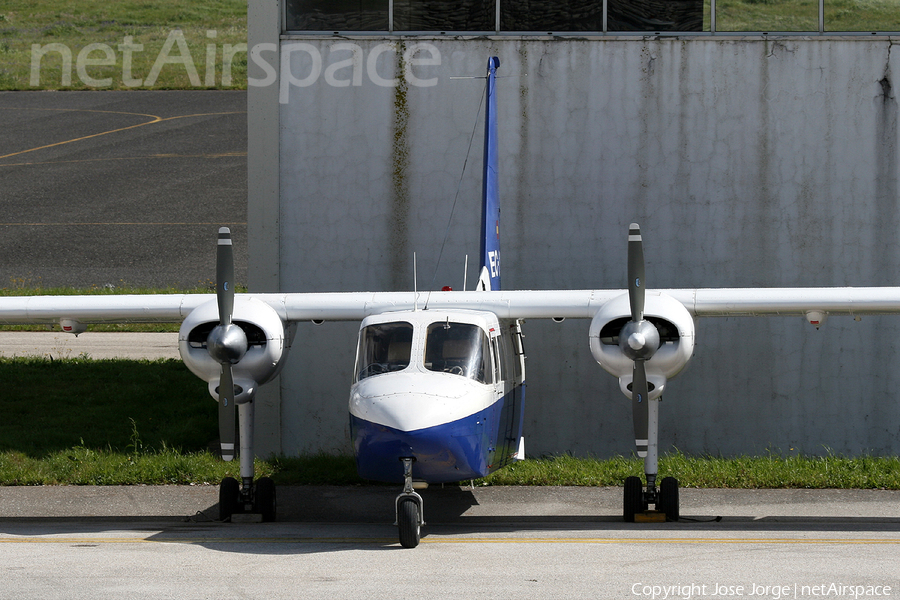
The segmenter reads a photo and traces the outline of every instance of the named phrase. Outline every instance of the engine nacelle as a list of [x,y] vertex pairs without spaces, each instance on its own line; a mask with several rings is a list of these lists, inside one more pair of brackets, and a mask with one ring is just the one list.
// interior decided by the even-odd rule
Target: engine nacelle
[[[657,398],[663,393],[667,380],[678,374],[686,365],[693,354],[695,331],[693,318],[684,306],[675,299],[660,292],[646,291],[644,319],[652,323],[659,332],[660,340],[659,348],[645,364],[651,399]],[[590,331],[590,347],[595,360],[608,372],[619,379],[620,387],[625,395],[630,398],[632,392],[627,388],[632,383],[634,362],[625,355],[619,344],[619,335],[624,325],[631,320],[630,297],[626,293],[611,300],[601,307],[592,320]]]
[[[252,384],[260,385],[269,381],[279,373],[284,363],[283,358],[289,348],[284,325],[276,311],[262,301],[236,295],[232,319],[246,334],[248,345],[247,353],[232,367],[235,384],[249,391],[256,388]],[[192,311],[183,322],[179,334],[179,351],[186,366],[197,376],[210,384],[210,394],[218,400],[215,390],[222,373],[222,365],[211,356],[207,347],[208,334],[219,324],[218,301],[211,300]],[[237,403],[241,403],[241,398],[236,398]]]

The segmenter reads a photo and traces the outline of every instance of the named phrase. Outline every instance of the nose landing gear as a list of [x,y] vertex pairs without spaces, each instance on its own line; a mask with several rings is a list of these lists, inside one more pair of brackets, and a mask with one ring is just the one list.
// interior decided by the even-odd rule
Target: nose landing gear
[[415,459],[411,457],[405,457],[400,459],[403,463],[404,475],[404,489],[395,501],[396,519],[395,524],[399,529],[399,540],[402,546],[408,548],[414,548],[419,544],[421,536],[421,528],[424,524],[423,500],[421,496],[413,490],[412,465]]

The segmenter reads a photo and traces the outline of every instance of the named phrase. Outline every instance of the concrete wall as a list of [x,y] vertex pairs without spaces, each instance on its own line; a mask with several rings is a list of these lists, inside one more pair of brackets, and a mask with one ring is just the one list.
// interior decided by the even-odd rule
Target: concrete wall
[[[277,115],[280,133],[278,181],[263,177],[262,189],[278,188],[277,201],[257,201],[251,178],[250,215],[266,214],[265,238],[253,241],[250,267],[264,244],[268,269],[278,239],[277,286],[284,291],[398,290],[412,288],[413,252],[417,253],[419,288],[462,287],[464,255],[470,255],[469,282],[474,282],[478,241],[483,81],[450,77],[483,74],[488,56],[500,56],[499,115],[504,288],[530,289],[621,288],[625,283],[627,223],[642,224],[649,287],[897,286],[900,276],[897,84],[900,79],[900,52],[889,39],[727,39],[365,38],[351,39],[296,37],[279,42],[296,85],[262,88],[251,88],[251,95],[267,94],[263,112]],[[818,332],[800,318],[706,319],[697,324],[697,349],[690,367],[671,383],[661,408],[661,445],[695,453],[825,452],[900,453],[900,412],[897,399],[900,359],[895,345],[900,318],[866,318],[861,322],[834,317]],[[615,381],[593,361],[588,346],[588,321],[526,323],[527,379],[526,438],[529,455],[567,452],[605,456],[633,451],[630,410]],[[301,324],[274,405],[282,423],[275,452],[349,451],[347,400],[358,324]],[[437,78],[429,88],[403,77],[402,53],[417,41],[439,51],[440,64],[411,66],[417,80]],[[353,48],[334,44],[356,44],[360,69],[354,82]],[[460,177],[472,133],[476,136],[464,176]],[[251,141],[251,173],[260,162]],[[383,86],[399,72],[398,86]]]

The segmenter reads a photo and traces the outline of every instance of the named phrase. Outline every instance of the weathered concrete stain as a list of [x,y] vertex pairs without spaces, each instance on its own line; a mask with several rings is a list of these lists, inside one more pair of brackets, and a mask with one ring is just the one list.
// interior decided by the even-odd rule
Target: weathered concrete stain
[[[886,51],[884,74],[874,87],[876,128],[879,133],[873,140],[875,147],[876,164],[875,199],[878,213],[885,222],[895,223],[897,219],[900,199],[898,192],[898,104],[893,89],[894,72],[891,63],[893,44],[889,42]],[[882,257],[892,257],[897,255],[898,244],[897,233],[883,227],[877,229],[878,243]]]
[[394,90],[393,113],[393,133],[391,179],[392,187],[391,210],[387,216],[388,238],[390,245],[390,272],[392,290],[410,289],[411,272],[407,265],[411,264],[409,231],[410,202],[408,173],[410,157],[409,132],[410,112],[408,101],[408,83],[405,78],[404,51],[405,43],[399,42],[396,54],[397,60],[396,71],[399,81]]

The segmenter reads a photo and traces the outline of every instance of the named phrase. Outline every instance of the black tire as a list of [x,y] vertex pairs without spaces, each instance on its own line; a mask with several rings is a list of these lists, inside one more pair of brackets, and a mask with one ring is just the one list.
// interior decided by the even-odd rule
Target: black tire
[[666,515],[667,521],[678,521],[680,517],[679,498],[679,484],[676,478],[671,477],[667,477],[662,479],[659,492],[659,502],[657,506],[658,510]]
[[240,485],[236,479],[230,477],[223,479],[220,485],[219,496],[219,519],[222,521],[227,521],[231,519],[232,515],[240,512],[240,506],[239,502],[240,496]]
[[636,514],[642,512],[646,509],[643,499],[643,484],[641,479],[636,476],[631,476],[625,479],[624,488],[624,518],[625,522],[634,522]]
[[276,489],[273,480],[267,477],[264,477],[257,480],[255,494],[254,511],[262,516],[263,522],[272,522],[276,520]]
[[398,505],[398,514],[399,540],[402,546],[406,548],[414,548],[419,544],[420,540],[419,507],[417,502],[412,499],[401,499]]

